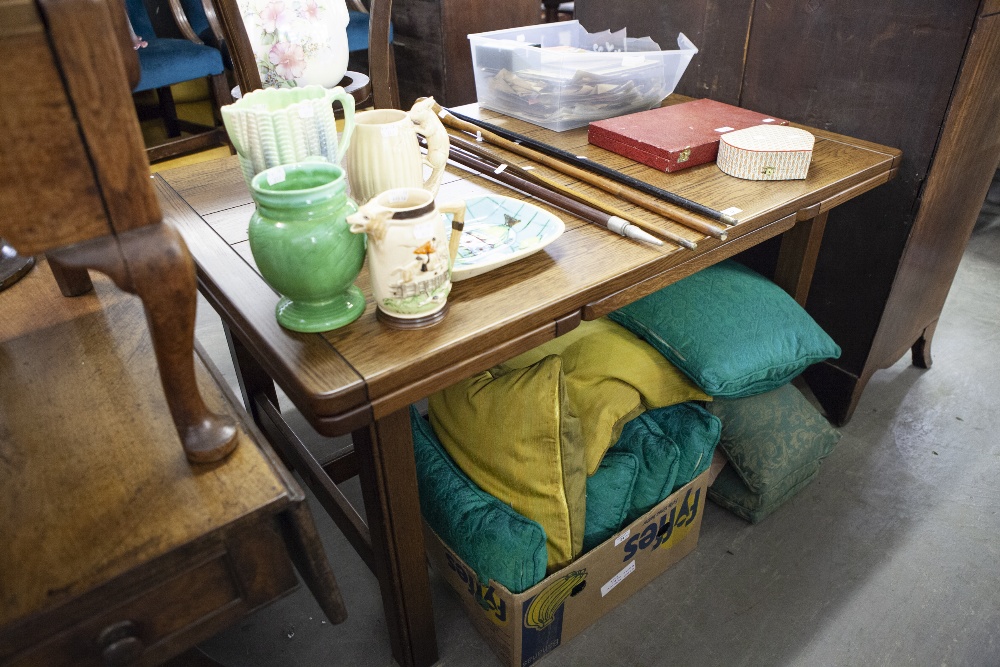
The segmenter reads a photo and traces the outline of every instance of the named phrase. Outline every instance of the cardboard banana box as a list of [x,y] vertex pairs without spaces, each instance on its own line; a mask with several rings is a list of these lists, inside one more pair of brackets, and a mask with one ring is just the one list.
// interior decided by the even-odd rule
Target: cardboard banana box
[[503,664],[509,667],[527,667],[575,636],[691,552],[697,545],[708,487],[725,464],[725,459],[717,452],[709,469],[608,540],[523,593],[515,594],[493,581],[481,582],[470,568],[425,524],[426,547],[433,566],[457,594],[474,625]]

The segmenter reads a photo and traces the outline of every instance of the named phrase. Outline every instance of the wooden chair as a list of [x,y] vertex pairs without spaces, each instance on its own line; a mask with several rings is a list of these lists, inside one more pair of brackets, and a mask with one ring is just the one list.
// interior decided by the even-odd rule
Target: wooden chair
[[[377,108],[396,108],[400,106],[396,69],[391,40],[391,18],[392,0],[371,0],[368,10],[357,0],[347,0],[355,31],[363,23],[367,12],[368,37],[367,44],[369,69],[367,76],[349,71],[341,85],[355,97],[356,103],[360,106],[369,101]],[[241,91],[245,93],[262,88],[261,78],[237,0],[204,0],[211,21],[218,21],[223,41],[232,60],[235,77]]]
[[[132,88],[135,93],[155,89],[158,101],[159,116],[165,127],[168,140],[147,150],[151,162],[227,143],[228,139],[222,124],[219,107],[233,102],[220,49],[204,43],[194,31],[180,3],[176,0],[170,1],[171,16],[184,38],[164,38],[157,36],[143,0],[124,0],[132,29],[149,44],[137,51],[140,68],[139,82]],[[209,81],[212,101],[213,123],[207,126],[178,118],[171,85],[203,78]]]
[[[7,666],[157,665],[177,654],[170,667],[223,667],[192,647],[298,587],[298,573],[332,625],[345,620],[347,611],[303,492],[249,419],[224,379],[202,351],[195,359],[195,373],[208,405],[238,422],[239,446],[222,463],[204,466],[185,465],[159,383],[141,301],[119,290],[105,276],[94,275],[94,293],[83,298],[63,299],[41,258],[38,268],[2,295],[4,317],[0,318],[0,442],[5,462],[0,468],[0,580],[0,664]],[[97,411],[82,395],[111,399]]]
[[117,0],[0,0],[0,55],[9,67],[8,75],[0,78],[0,122],[4,138],[0,145],[0,234],[25,256],[46,252],[63,295],[75,296],[92,288],[87,268],[107,274],[121,289],[138,295],[143,302],[168,406],[187,458],[195,463],[219,460],[236,446],[234,422],[208,411],[195,383],[193,350],[196,285],[195,267],[179,233],[165,224],[151,183],[144,145],[132,101],[130,83],[138,80],[139,70],[124,10]]

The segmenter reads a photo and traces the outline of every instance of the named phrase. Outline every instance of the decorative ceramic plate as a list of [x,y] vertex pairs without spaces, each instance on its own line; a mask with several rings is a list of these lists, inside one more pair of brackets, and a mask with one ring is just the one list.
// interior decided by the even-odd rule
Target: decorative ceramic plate
[[487,195],[467,198],[464,228],[452,273],[452,281],[458,281],[473,277],[523,258],[543,248],[561,235],[565,227],[562,220],[530,203],[499,195]]

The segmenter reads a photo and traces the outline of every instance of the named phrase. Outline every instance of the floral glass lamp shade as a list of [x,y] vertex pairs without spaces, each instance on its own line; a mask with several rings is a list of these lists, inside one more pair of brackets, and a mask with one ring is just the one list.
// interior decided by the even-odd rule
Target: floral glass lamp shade
[[349,51],[347,39],[348,11],[344,0],[240,0],[239,5],[261,77],[261,83],[266,88],[296,87],[315,84],[331,89],[340,82],[347,70]]

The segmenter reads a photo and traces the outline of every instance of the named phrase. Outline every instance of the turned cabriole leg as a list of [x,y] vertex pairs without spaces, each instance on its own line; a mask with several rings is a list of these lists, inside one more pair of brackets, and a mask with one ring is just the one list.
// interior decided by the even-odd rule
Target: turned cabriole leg
[[938,322],[936,319],[933,323],[926,327],[921,336],[914,344],[911,349],[911,359],[914,366],[924,369],[928,369],[932,366],[931,345],[933,337]]
[[196,277],[193,261],[179,234],[166,224],[155,224],[129,231],[114,237],[104,237],[51,253],[58,281],[60,275],[76,280],[90,268],[105,273],[124,291],[137,295],[143,303],[167,403],[187,457],[192,463],[217,462],[232,452],[238,442],[235,422],[228,417],[217,415],[208,410],[197,387],[194,362],[194,327],[196,308]]

